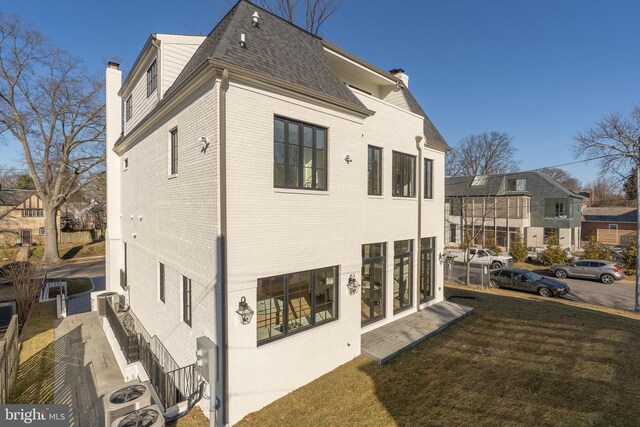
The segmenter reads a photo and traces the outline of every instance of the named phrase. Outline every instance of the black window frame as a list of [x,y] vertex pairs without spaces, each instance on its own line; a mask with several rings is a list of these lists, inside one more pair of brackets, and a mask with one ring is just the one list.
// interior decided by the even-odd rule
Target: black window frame
[[[378,316],[375,317],[373,307],[369,304],[369,315],[368,319],[364,320],[361,317],[361,327],[367,326],[371,324],[386,318],[386,307],[387,293],[386,276],[387,268],[386,264],[387,256],[387,246],[386,242],[377,242],[379,243],[362,244],[362,256],[361,283],[363,283],[364,271],[366,266],[370,267],[370,271],[374,270],[376,264],[380,264],[382,267],[382,290],[381,301],[382,313]],[[372,256],[371,253],[371,248],[380,245],[380,254]],[[369,298],[373,298],[375,290],[373,284],[370,284],[369,291]],[[361,305],[362,303],[362,294],[365,290],[361,287]],[[366,246],[370,250],[368,256],[366,253]]]
[[[395,273],[395,261],[396,259],[400,260],[400,266],[405,258],[408,258],[408,277],[409,283],[407,295],[408,295],[408,303],[404,304],[401,298],[398,309],[395,306],[395,289],[393,294],[394,302],[393,314],[395,315],[399,313],[412,308],[413,306],[413,290],[414,286],[413,273],[413,253],[414,239],[405,239],[407,240],[394,241],[394,284],[396,280]],[[396,244],[403,244],[404,242],[408,242],[408,251],[396,252]],[[398,292],[400,293],[400,288]]]
[[[311,191],[327,191],[328,187],[328,155],[329,135],[328,128],[309,123],[280,116],[274,116],[274,136],[273,181],[274,188],[306,190]],[[304,181],[304,159],[305,149],[311,149],[312,158],[311,161],[311,183],[307,186]],[[283,141],[276,140],[276,122],[281,121],[284,127]],[[305,146],[305,128],[310,128],[312,131],[312,136],[311,147]],[[297,185],[290,185],[290,169],[297,167]],[[298,126],[297,141],[292,141],[289,132],[290,126]],[[278,144],[283,144],[283,163],[277,162],[278,150]],[[318,131],[324,132],[324,148],[318,148],[319,144]],[[291,153],[294,148],[297,150],[297,163],[293,164],[291,158]],[[282,183],[278,183],[278,165],[283,167]],[[318,183],[318,173],[320,170],[324,175],[324,179],[322,183]],[[321,151],[324,155],[324,160],[320,166],[318,158]]]
[[[426,237],[421,239],[421,250],[420,259],[421,267],[420,271],[421,275],[419,279],[419,296],[424,295],[420,299],[420,303],[424,303],[433,300],[435,296],[436,266],[435,262],[436,236],[431,237]],[[428,292],[425,292],[425,279],[427,278],[427,274],[425,274],[427,263],[429,264],[429,277]]]
[[169,151],[170,159],[170,167],[169,174],[172,176],[178,174],[178,155],[179,141],[178,128],[176,127],[170,130],[170,147]]
[[132,95],[131,95],[126,99],[125,104],[125,120],[128,121],[132,118]]
[[[314,329],[318,327],[335,321],[339,319],[340,275],[340,268],[337,264],[333,266],[323,267],[311,270],[307,270],[260,278],[257,281],[256,293],[259,293],[260,281],[265,280],[272,280],[278,278],[282,278],[283,288],[283,306],[288,308],[283,310],[282,333],[278,335],[257,340],[257,347],[266,344],[306,331]],[[291,323],[289,317],[289,306],[290,302],[289,283],[290,276],[308,273],[311,275],[311,296],[312,300],[310,305],[311,317],[311,322],[307,327],[299,328],[290,328]],[[316,318],[316,310],[317,306],[316,299],[318,290],[316,286],[317,282],[316,276],[317,272],[328,269],[333,269],[334,284],[333,285],[333,294],[334,298],[333,302],[335,315],[331,318],[322,320],[318,322]],[[256,331],[260,323],[256,322]]]
[[154,60],[147,70],[146,74],[147,80],[147,98],[150,97],[157,88],[157,59]]
[[433,159],[424,158],[424,199],[433,199]]
[[182,303],[183,307],[183,322],[187,324],[188,326],[192,327],[192,283],[191,279],[185,276],[182,276],[183,299]]
[[[383,149],[380,147],[368,145],[367,181],[367,189],[368,195],[381,196],[382,192],[383,177],[382,176]],[[373,153],[377,153],[379,161],[376,167]],[[377,186],[377,192],[376,189],[376,184]]]
[[[392,151],[392,197],[415,198],[416,194],[416,156],[396,151]],[[405,187],[409,188],[409,194],[404,194]],[[405,182],[405,178],[407,178],[408,182]],[[409,171],[405,173],[408,167]]]
[[166,268],[164,264],[160,262],[159,263],[159,298],[161,302],[165,303],[166,293],[165,295],[166,281]]

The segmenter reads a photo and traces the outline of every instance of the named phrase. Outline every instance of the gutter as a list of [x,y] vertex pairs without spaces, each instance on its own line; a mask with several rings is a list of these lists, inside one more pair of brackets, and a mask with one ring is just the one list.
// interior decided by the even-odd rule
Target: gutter
[[422,200],[423,198],[420,190],[425,191],[422,187],[425,184],[421,181],[423,177],[422,168],[424,162],[423,158],[421,142],[423,137],[419,135],[415,137],[417,150],[418,150],[418,175],[417,184],[418,195],[417,193],[418,201],[417,226],[417,257],[418,262],[417,271],[417,278],[418,286],[416,286],[416,306],[418,312],[422,311],[420,306],[419,295],[420,294],[419,290],[422,266],[421,265],[421,230]]
[[227,190],[226,186],[227,182],[226,169],[226,95],[229,84],[229,70],[223,69],[222,73],[220,94],[219,111],[219,122],[220,178],[220,191],[221,241],[219,247],[221,251],[220,257],[222,265],[220,298],[222,310],[221,321],[222,343],[223,347],[222,364],[222,388],[223,414],[222,425],[227,426],[229,422],[229,395],[228,338],[228,323],[227,284],[228,277],[227,272],[227,246],[226,242],[227,236]]

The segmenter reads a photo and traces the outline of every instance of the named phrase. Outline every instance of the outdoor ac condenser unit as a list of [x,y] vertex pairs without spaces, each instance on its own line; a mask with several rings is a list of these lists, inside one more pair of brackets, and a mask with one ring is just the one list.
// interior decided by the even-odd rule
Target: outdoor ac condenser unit
[[110,302],[114,308],[114,311],[117,312],[119,311],[119,294],[116,292],[106,292],[101,294],[97,296],[98,304],[98,314],[102,316],[106,315],[106,304]]
[[125,415],[148,406],[152,404],[151,394],[147,384],[141,383],[133,383],[111,391],[105,394],[103,400],[105,412],[105,426],[110,426],[113,421]]
[[134,411],[115,420],[108,426],[113,427],[137,427],[141,426],[148,427],[165,427],[165,421],[160,408],[156,405],[152,405],[138,410]]

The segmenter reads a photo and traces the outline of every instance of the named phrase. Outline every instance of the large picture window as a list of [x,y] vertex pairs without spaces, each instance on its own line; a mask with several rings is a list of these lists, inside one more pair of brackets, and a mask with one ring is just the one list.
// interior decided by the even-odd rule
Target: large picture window
[[424,159],[424,199],[433,199],[433,160],[429,159]]
[[257,294],[257,340],[259,345],[333,320],[338,317],[338,266],[318,269],[258,279]]
[[393,152],[392,164],[393,176],[393,196],[398,197],[415,197],[415,167],[416,157],[414,156],[397,152]]
[[304,123],[277,117],[274,120],[274,186],[280,188],[289,188],[315,190],[327,190],[327,129]]
[[412,269],[412,254],[413,240],[394,241],[394,314],[404,310],[412,306],[412,288],[413,284]]
[[372,146],[368,146],[368,195],[382,195],[382,148]]

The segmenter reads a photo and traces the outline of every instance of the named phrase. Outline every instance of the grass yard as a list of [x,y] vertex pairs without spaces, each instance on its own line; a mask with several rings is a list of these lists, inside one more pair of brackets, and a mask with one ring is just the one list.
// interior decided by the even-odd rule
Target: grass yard
[[44,303],[36,303],[33,308],[28,319],[20,353],[18,375],[12,387],[9,403],[38,404],[48,404],[53,403],[54,377],[54,349],[56,318],[56,312],[55,301]]
[[547,299],[538,296],[503,290],[480,291],[460,286],[446,287],[446,295],[474,297],[452,301],[475,307],[474,314],[382,367],[361,356],[242,420],[240,426],[356,425],[361,426],[455,426],[466,425],[481,426],[564,425],[587,426],[637,426],[640,418],[640,316],[635,313],[574,303],[559,298]]
[[176,421],[167,423],[167,427],[208,427],[210,424],[208,418],[206,418],[199,406],[195,406],[191,412],[184,417]]
[[[65,243],[59,244],[59,253],[62,259],[65,260],[81,258],[85,257],[105,255],[105,242],[103,241],[87,244]],[[31,254],[29,260],[33,263],[41,263],[44,253],[44,246],[42,245],[32,247]]]

